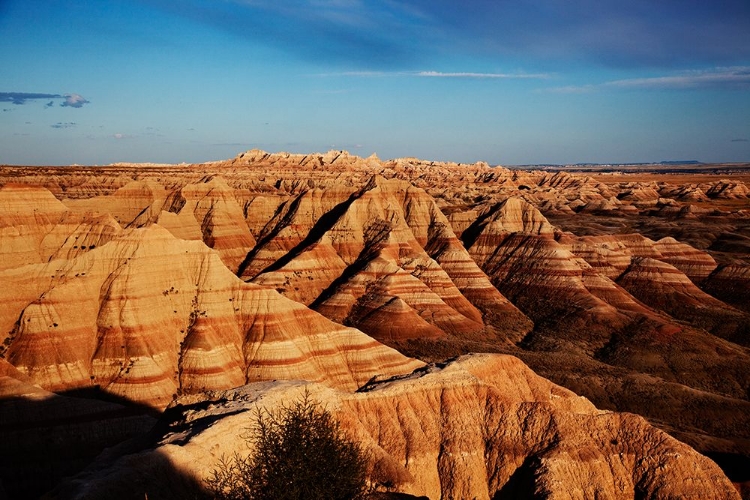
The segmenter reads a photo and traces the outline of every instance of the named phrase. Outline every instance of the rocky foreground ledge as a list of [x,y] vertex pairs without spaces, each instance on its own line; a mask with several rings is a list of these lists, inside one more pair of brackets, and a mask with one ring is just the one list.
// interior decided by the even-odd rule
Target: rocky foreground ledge
[[[118,457],[114,451],[54,492],[61,497],[78,499],[158,497],[158,492],[178,487],[174,493],[187,498],[217,464],[221,456],[251,451],[238,436],[244,434],[258,408],[273,411],[283,404],[301,398],[305,392],[335,414],[348,436],[361,443],[373,458],[372,477],[385,490],[432,498],[538,498],[561,499],[600,498],[663,498],[728,499],[740,496],[715,463],[634,415],[598,410],[587,400],[538,376],[515,357],[504,355],[466,355],[445,363],[428,365],[408,375],[370,383],[357,392],[342,392],[314,383],[287,381],[261,382],[199,398],[193,395],[170,411],[153,447]],[[153,474],[154,468],[165,473]]]

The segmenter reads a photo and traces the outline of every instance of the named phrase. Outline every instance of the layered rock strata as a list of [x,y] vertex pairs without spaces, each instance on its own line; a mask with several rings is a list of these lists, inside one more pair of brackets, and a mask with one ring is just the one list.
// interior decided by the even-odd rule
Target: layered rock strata
[[340,388],[355,388],[374,375],[409,370],[416,363],[351,328],[342,327],[274,291],[241,282],[223,264],[217,254],[201,243],[179,240],[155,224],[145,228],[125,230],[108,243],[71,260],[56,260],[1,272],[0,278],[5,285],[0,291],[0,298],[6,306],[0,319],[5,337],[5,358],[37,384],[52,392],[92,386],[125,398],[163,408],[180,393],[233,387],[254,380],[296,377],[328,383]]

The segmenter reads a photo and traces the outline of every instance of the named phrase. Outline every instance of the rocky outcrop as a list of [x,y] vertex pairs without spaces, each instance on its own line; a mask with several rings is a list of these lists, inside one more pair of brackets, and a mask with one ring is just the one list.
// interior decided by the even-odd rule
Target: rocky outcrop
[[740,498],[737,492],[714,463],[633,415],[599,411],[586,400],[537,376],[517,359],[509,356],[476,355],[415,371],[411,376],[372,382],[356,393],[344,393],[308,384],[290,382],[254,385],[217,395],[202,403],[175,408],[168,428],[154,449],[123,457],[108,468],[79,476],[63,488],[70,498],[101,498],[116,496],[120,488],[138,488],[137,494],[147,494],[161,478],[152,477],[151,484],[142,479],[151,464],[166,458],[173,468],[198,479],[208,476],[222,455],[248,452],[244,441],[236,439],[245,432],[253,411],[271,411],[305,393],[337,415],[343,430],[372,456],[371,482],[391,491],[433,498],[628,498]]
[[[612,408],[635,411],[661,421],[679,419],[683,412],[676,405],[669,416],[657,415],[651,410],[657,394],[684,394],[684,405],[705,407],[695,390],[731,397],[715,399],[717,425],[708,434],[731,436],[739,413],[729,409],[742,407],[750,381],[743,365],[748,359],[745,349],[676,320],[669,313],[744,346],[746,318],[743,314],[702,293],[682,272],[656,258],[665,258],[650,239],[637,234],[590,236],[579,237],[557,231],[545,234],[495,232],[481,218],[462,234],[470,252],[500,291],[535,321],[536,328],[522,340],[526,351],[516,352],[536,370]],[[690,441],[713,451],[723,450],[728,443],[690,434]],[[632,378],[648,398],[631,398],[622,382],[622,378]],[[654,268],[672,270],[664,275],[648,270],[637,272],[637,263],[652,262]],[[707,419],[695,426],[706,430]],[[636,275],[644,280],[636,285]],[[576,367],[571,375],[566,367]],[[595,388],[606,385],[606,392]]]
[[586,261],[597,273],[614,280],[631,264],[631,253],[623,242],[619,241],[618,236],[586,236],[578,237],[570,233],[556,234],[556,241],[564,248],[576,256]]
[[174,190],[168,189],[152,180],[132,181],[110,195],[103,195],[88,199],[65,199],[66,206],[78,214],[108,214],[123,227],[141,227],[157,222],[179,238],[191,240],[202,240],[211,248],[216,249],[228,268],[236,271],[246,254],[256,243],[245,222],[245,215],[231,188],[219,176],[206,176],[196,183],[191,183]]
[[704,280],[716,269],[717,265],[716,261],[707,253],[699,250],[685,243],[680,242],[671,237],[666,237],[661,239],[654,244],[654,248],[661,254],[660,260],[677,268],[691,279],[694,283],[699,284]]
[[750,329],[750,318],[747,314],[729,306],[699,289],[688,277],[673,266],[656,259],[635,257],[626,271],[617,279],[617,283],[622,286],[641,301],[669,314],[674,317],[688,322],[741,345],[750,345],[750,339],[746,336]]
[[499,328],[500,333],[518,337],[530,328],[530,322],[494,288],[453,233],[448,220],[429,195],[405,182],[373,177],[363,189],[338,202],[324,201],[329,194],[313,189],[300,195],[277,215],[277,225],[248,256],[242,267],[242,276],[254,276],[253,282],[276,288],[289,297],[311,306],[326,316],[338,322],[355,326],[379,339],[395,342],[411,338],[438,337],[448,334],[463,337],[484,337],[483,316],[507,319],[506,328]]
[[[478,243],[490,247],[494,246],[492,236],[496,235],[500,236],[518,233],[533,235],[550,235],[554,234],[554,228],[538,210],[527,202],[518,198],[510,198],[500,204],[488,210],[487,214],[477,219],[474,228],[470,228],[470,233],[477,233],[478,236],[466,235],[464,240],[473,239],[472,246]],[[477,241],[481,239],[487,239],[487,242]]]
[[217,250],[224,264],[231,270],[236,272],[248,251],[255,246],[256,242],[245,222],[245,217],[242,209],[236,199],[233,191],[221,177],[207,177],[201,183],[185,185],[175,197],[169,212],[161,212],[158,222],[179,237],[193,240],[197,233],[207,246]]
[[750,196],[750,190],[744,182],[740,181],[733,181],[726,179],[722,179],[710,186],[706,191],[706,195],[710,198],[735,199],[743,199]]
[[163,185],[151,180],[139,180],[131,182],[115,191],[112,195],[103,195],[91,198],[65,200],[66,207],[78,213],[89,213],[110,214],[122,227],[140,227],[156,221],[167,200],[169,193]]
[[48,190],[36,187],[15,185],[5,185],[0,190],[0,270],[44,262],[57,257],[72,257],[88,251],[111,240],[119,231],[120,227],[109,214],[99,215],[82,215],[72,214]]
[[721,266],[707,278],[703,285],[703,289],[707,292],[729,304],[750,313],[750,265],[745,265],[738,263]]
[[708,201],[708,198],[701,188],[694,184],[687,184],[689,185],[671,186],[667,185],[662,187],[660,194],[665,197],[672,198],[680,201],[691,202],[697,202]]
[[[313,302],[343,271],[347,266],[327,239],[321,239],[322,234],[346,205],[351,192],[347,190],[340,192],[311,189],[283,204],[268,223],[255,248],[247,254],[238,272],[243,279],[251,280],[274,287],[287,296],[307,305]],[[325,214],[332,214],[324,219]]]
[[1,323],[7,336],[5,358],[35,383],[51,391],[92,387],[161,409],[180,393],[233,387],[251,380],[297,377],[324,382],[336,387],[355,388],[375,374],[404,371],[416,363],[381,345],[356,330],[336,325],[310,310],[269,290],[239,281],[203,243],[179,240],[163,229],[154,225],[144,228],[127,230],[109,243],[72,260],[62,260],[1,272],[2,282],[8,285],[0,291],[5,307]]
[[[499,206],[464,232],[463,237],[471,255],[488,275],[496,287],[525,313],[535,321],[538,327],[552,323],[557,324],[555,333],[561,337],[575,338],[578,345],[586,345],[592,352],[602,347],[612,332],[619,329],[632,320],[628,312],[649,314],[648,310],[584,260],[572,253],[555,239],[554,227],[529,203],[509,201]],[[505,218],[521,222],[507,224]],[[508,210],[508,206],[516,206],[517,210]]]

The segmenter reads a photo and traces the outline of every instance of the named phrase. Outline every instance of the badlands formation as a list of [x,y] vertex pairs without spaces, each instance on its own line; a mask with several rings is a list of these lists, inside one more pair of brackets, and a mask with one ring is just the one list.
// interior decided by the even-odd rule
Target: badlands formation
[[33,498],[47,491],[56,498],[164,498],[197,490],[222,455],[246,451],[241,436],[255,408],[273,408],[308,391],[335,413],[345,431],[370,451],[372,484],[391,492],[433,498],[740,498],[750,487],[750,173],[624,174],[548,172],[403,159],[360,158],[341,151],[309,155],[274,154],[253,150],[227,161],[185,166],[120,164],[106,167],[0,167],[0,482],[0,497]]

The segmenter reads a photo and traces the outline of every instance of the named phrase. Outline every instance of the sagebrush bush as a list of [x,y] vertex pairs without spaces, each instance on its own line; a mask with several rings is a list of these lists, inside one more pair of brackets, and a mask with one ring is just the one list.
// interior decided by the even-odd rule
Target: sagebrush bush
[[338,423],[330,413],[305,394],[299,401],[283,407],[278,412],[258,411],[246,438],[254,451],[247,458],[236,454],[230,458],[223,458],[206,484],[217,499],[225,500],[256,499],[282,500],[312,499],[358,499],[363,497],[366,491],[366,475],[368,460],[362,449],[343,434]]

